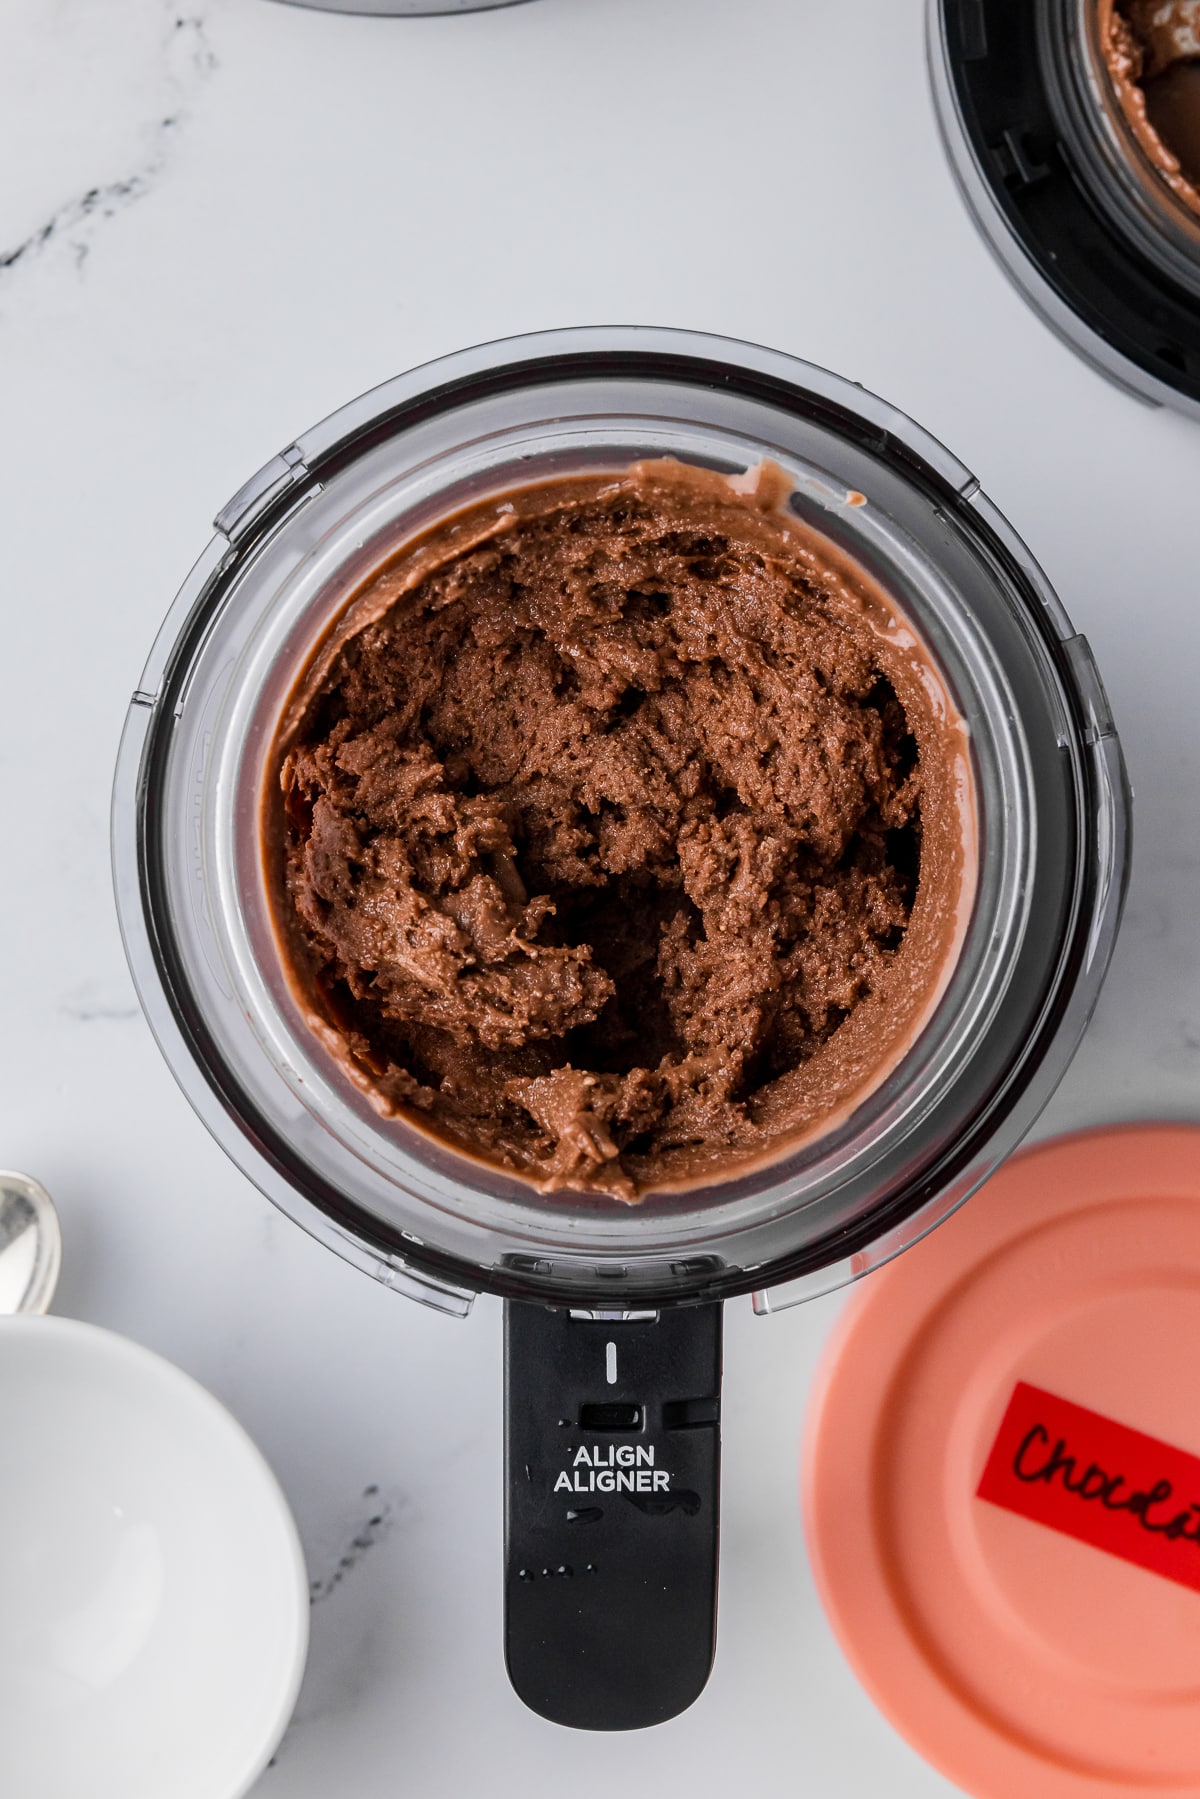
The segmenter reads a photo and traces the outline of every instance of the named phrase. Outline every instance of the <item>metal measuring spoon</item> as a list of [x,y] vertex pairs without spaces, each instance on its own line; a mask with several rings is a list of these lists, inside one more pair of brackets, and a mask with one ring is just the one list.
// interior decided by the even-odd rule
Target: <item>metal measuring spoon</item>
[[0,1315],[46,1312],[55,1290],[61,1263],[61,1234],[56,1211],[48,1193],[35,1179],[16,1172],[0,1172]]

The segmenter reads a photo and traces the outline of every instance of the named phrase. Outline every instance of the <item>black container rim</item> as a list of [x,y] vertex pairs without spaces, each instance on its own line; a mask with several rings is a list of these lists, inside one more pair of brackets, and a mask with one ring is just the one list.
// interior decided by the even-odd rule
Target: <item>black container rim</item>
[[1039,27],[1039,0],[930,0],[929,53],[938,118],[956,179],[974,219],[1010,277],[1062,337],[1106,375],[1149,401],[1200,412],[1200,305],[1143,254],[1093,198],[1057,119],[1046,65],[1047,33]]

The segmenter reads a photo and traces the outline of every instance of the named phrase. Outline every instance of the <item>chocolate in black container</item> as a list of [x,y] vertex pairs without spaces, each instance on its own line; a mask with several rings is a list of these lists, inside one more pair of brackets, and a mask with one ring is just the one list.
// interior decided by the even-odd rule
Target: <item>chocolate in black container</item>
[[975,223],[1022,294],[1065,341],[1107,376],[1147,400],[1200,416],[1200,220],[1174,197],[1140,152],[1111,85],[1100,39],[1096,0],[929,0],[928,53],[937,115],[954,174]]
[[[480,346],[394,379],[294,440],[233,496],[164,623],[130,704],[113,794],[113,863],[121,927],[141,1001],[164,1054],[197,1112],[236,1163],[289,1217],[384,1285],[460,1318],[481,1290],[506,1299],[506,1653],[512,1682],[530,1707],[561,1724],[608,1730],[656,1724],[682,1710],[705,1685],[715,1645],[722,1299],[750,1292],[764,1313],[854,1279],[916,1241],[964,1201],[1026,1132],[1065,1069],[1099,991],[1117,929],[1128,864],[1128,794],[1119,741],[1093,660],[1033,558],[963,465],[910,419],[849,381],[771,350],[681,331],[620,327],[557,332]],[[428,524],[516,486],[666,456],[737,476],[770,459],[788,471],[794,513],[877,579],[911,625],[969,731],[976,832],[974,897],[953,969],[920,1033],[881,1083],[822,1134],[765,1163],[627,1206],[575,1191],[544,1193],[376,1110],[321,1045],[296,1004],[277,953],[259,835],[260,795],[280,712],[351,585]]]

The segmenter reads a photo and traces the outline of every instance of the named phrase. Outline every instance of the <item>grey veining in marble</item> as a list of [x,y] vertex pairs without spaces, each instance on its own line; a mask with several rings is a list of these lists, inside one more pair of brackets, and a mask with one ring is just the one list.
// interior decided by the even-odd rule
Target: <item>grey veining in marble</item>
[[507,1689],[501,1661],[499,1307],[484,1301],[464,1324],[427,1314],[335,1260],[277,1215],[222,1157],[180,1096],[135,1008],[108,893],[107,794],[125,707],[161,618],[225,499],[282,444],[352,395],[427,357],[510,332],[606,319],[684,325],[770,343],[858,378],[914,414],[964,458],[1043,561],[1103,669],[1137,789],[1134,884],[1113,971],[1083,1048],[1039,1128],[1050,1131],[1121,1116],[1200,1117],[1200,625],[1194,549],[1200,430],[1106,386],[1027,311],[972,230],[943,161],[925,86],[921,0],[823,6],[784,0],[555,0],[444,19],[340,16],[256,0],[7,0],[0,12],[0,427],[5,699],[0,711],[0,1161],[43,1179],[59,1206],[67,1247],[57,1309],[131,1334],[186,1367],[228,1403],[272,1459],[296,1511],[314,1584],[312,1658],[295,1721],[260,1789],[264,1799],[568,1792],[579,1799],[680,1790],[702,1799],[744,1791],[932,1799],[951,1790],[890,1730],[845,1667],[814,1597],[799,1526],[795,1460],[805,1395],[837,1298],[766,1320],[728,1308],[721,1637],[712,1684],[689,1715],[633,1741],[573,1738],[525,1713]]
[[[120,173],[106,173],[53,200],[45,215],[0,248],[0,281],[46,248],[66,245],[78,268],[87,259],[96,228],[151,192],[169,165],[174,140],[188,122],[193,99],[218,67],[203,13],[159,2],[139,24],[140,34],[155,41],[138,44],[145,66],[132,115],[136,121],[132,134],[124,128],[118,136],[130,138],[127,164]],[[61,127],[62,93],[53,95],[56,102],[47,112],[42,82],[55,89],[64,73],[76,88],[75,104],[85,104],[94,93],[94,64],[78,56],[81,28],[111,28],[106,46],[114,71],[128,42],[131,11],[102,0],[90,5],[70,0],[52,10],[28,8],[26,50],[36,47],[34,85],[17,90],[22,70],[19,55],[6,63],[8,131],[29,126],[29,114],[35,118],[32,145],[26,136],[20,146],[21,160],[38,153],[38,126],[48,120]],[[96,166],[108,170],[114,158],[98,148]],[[20,190],[9,190],[20,230]],[[15,18],[9,18],[9,29],[15,33]],[[118,114],[125,128],[130,116]]]

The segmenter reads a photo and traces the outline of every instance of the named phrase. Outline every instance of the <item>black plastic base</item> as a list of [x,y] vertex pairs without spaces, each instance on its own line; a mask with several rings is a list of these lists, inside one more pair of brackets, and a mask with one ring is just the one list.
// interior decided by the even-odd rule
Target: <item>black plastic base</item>
[[597,1321],[511,1301],[506,1306],[506,1662],[513,1687],[530,1709],[559,1724],[591,1730],[630,1730],[663,1722],[689,1706],[707,1683],[715,1647],[719,1512],[721,1307],[674,1309],[652,1319]]

